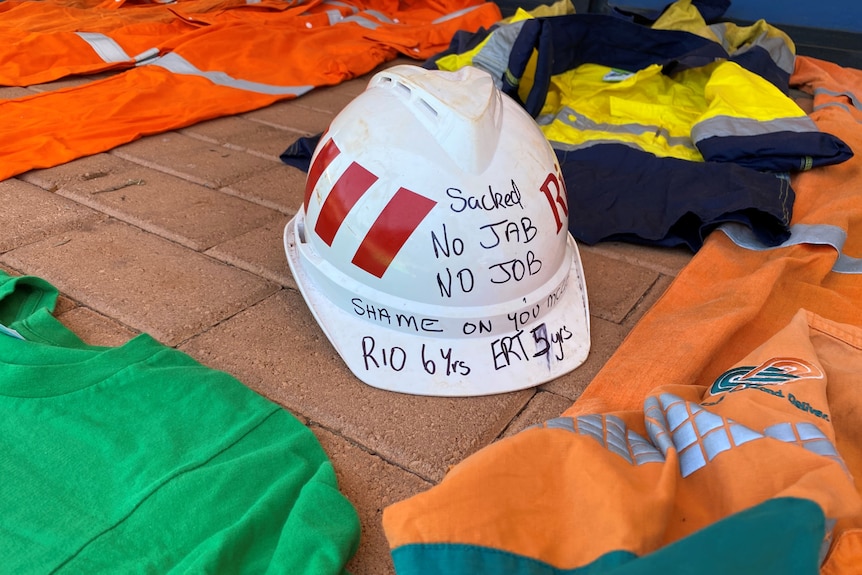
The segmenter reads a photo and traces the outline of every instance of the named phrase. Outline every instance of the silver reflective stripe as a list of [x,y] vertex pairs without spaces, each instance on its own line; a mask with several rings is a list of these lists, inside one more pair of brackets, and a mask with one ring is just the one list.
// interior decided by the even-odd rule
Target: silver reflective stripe
[[[661,137],[671,146],[680,146],[692,150],[697,150],[689,137],[683,136],[672,137],[666,129],[659,126],[648,125],[632,123],[628,124],[612,124],[597,122],[576,112],[567,105],[554,115],[550,114],[539,116],[536,120],[539,125],[548,125],[556,120],[573,128],[580,131],[592,131],[627,134],[638,136],[649,134]],[[573,149],[588,146],[572,146]]]
[[[510,52],[513,45],[526,21],[521,21],[516,23],[499,28],[491,34],[487,41],[472,59],[472,65],[489,73],[492,77],[497,88],[502,88],[502,77],[507,72]],[[519,82],[520,78],[515,80]]]
[[829,438],[813,424],[804,422],[792,423],[778,423],[764,429],[764,435],[788,443],[796,444],[815,454],[828,458],[838,463],[844,471],[849,473],[843,459],[835,446]]
[[609,450],[614,452],[627,459],[631,462],[630,448],[626,436],[627,428],[623,420],[616,416],[612,415],[605,416],[606,436],[606,446]]
[[812,119],[807,116],[801,116],[790,118],[781,118],[773,120],[761,120],[750,118],[742,118],[726,116],[717,116],[697,123],[692,127],[691,134],[694,142],[699,142],[704,139],[712,137],[745,136],[755,136],[771,134],[779,132],[793,132],[802,133],[819,131]]
[[644,403],[645,419],[645,424],[647,433],[652,444],[656,446],[661,453],[666,456],[674,446],[667,428],[667,421],[657,398],[653,396],[649,396]]
[[591,414],[577,417],[577,429],[580,434],[592,437],[607,449],[623,458],[630,463],[634,463],[626,437],[626,427],[624,422],[616,416],[610,415],[603,417],[598,414]]
[[815,95],[820,94],[824,94],[835,97],[845,97],[849,99],[853,106],[857,109],[862,110],[862,102],[854,93],[847,91],[835,91],[824,88],[817,88],[813,91]]
[[660,451],[648,441],[637,433],[629,429],[627,434],[627,438],[635,464],[640,465],[647,463],[662,463],[666,460]]
[[357,7],[347,3],[336,0],[324,0],[323,4],[328,5],[335,6],[348,9],[351,13],[355,14],[359,12],[359,10]]
[[574,144],[552,140],[549,141],[555,150],[566,151],[583,150],[594,146],[608,144],[613,144],[626,146],[637,150],[644,151],[640,147],[631,142],[608,139],[591,139],[591,140],[578,144]]
[[[834,102],[829,102],[827,103],[819,104],[814,106],[813,110],[817,111],[826,108],[832,107],[836,107],[841,109],[848,114],[852,114],[851,107],[842,103]],[[851,117],[849,119],[854,121],[857,123],[862,124],[862,120],[858,120]]]
[[156,65],[178,74],[193,75],[203,77],[218,85],[258,93],[274,95],[290,95],[299,96],[312,90],[314,86],[282,86],[259,83],[234,78],[223,72],[203,71],[175,53],[170,53],[151,62],[150,65]]
[[451,13],[438,18],[432,21],[432,24],[438,24],[449,20],[455,18],[459,17],[472,11],[480,7],[480,5],[465,8]]
[[665,460],[661,452],[646,439],[628,428],[623,420],[616,416],[612,415],[603,416],[598,414],[591,414],[578,417],[574,419],[570,417],[561,417],[545,421],[543,425],[531,426],[531,428],[542,426],[547,429],[559,429],[593,438],[611,452],[623,458],[631,464],[640,465],[647,463],[663,463]]
[[644,403],[645,423],[650,440],[627,428],[623,419],[613,415],[588,414],[576,418],[562,417],[549,420],[537,427],[563,430],[594,439],[609,451],[623,458],[631,464],[664,463],[666,454],[671,450],[677,451],[681,476],[686,477],[705,467],[719,455],[749,442],[769,438],[796,445],[837,462],[846,472],[847,468],[834,445],[815,425],[804,422],[795,423],[789,422],[775,424],[765,429],[762,434],[741,424],[706,410],[701,406],[669,393],[663,393],[659,397],[649,396]]
[[725,223],[718,228],[730,238],[737,246],[754,251],[763,251],[804,244],[819,245],[826,245],[835,249],[838,253],[838,257],[832,268],[832,272],[850,274],[862,274],[862,259],[846,255],[842,250],[847,236],[845,231],[839,227],[826,224],[811,225],[805,224],[794,224],[791,228],[791,235],[789,239],[777,246],[765,246],[757,239],[751,229],[741,224],[735,223]]
[[360,15],[353,15],[343,19],[342,22],[354,22],[363,27],[369,29],[374,30],[378,28],[379,24]]
[[100,33],[75,32],[76,34],[91,46],[91,47],[104,62],[109,63],[129,62],[133,59],[124,51],[122,47],[109,37]]
[[385,23],[394,24],[395,22],[385,14],[376,10],[364,10],[361,14],[368,14],[372,16]]
[[340,11],[336,10],[327,10],[326,13],[328,17],[329,24],[332,25],[337,23],[344,19]]
[[774,62],[785,72],[789,74],[793,73],[795,69],[795,55],[782,38],[776,36],[770,37],[765,33],[756,41],[760,46],[767,50]]
[[134,61],[136,62],[136,65],[141,65],[147,63],[148,60],[158,57],[160,51],[156,48],[151,48],[141,53],[134,57]]
[[560,417],[549,420],[545,422],[545,426],[549,429],[563,429],[571,432],[575,432],[574,426],[573,419],[569,417]]
[[718,455],[735,447],[764,436],[744,426],[707,411],[697,404],[686,401],[672,394],[662,394],[659,399],[668,427],[671,431],[673,444],[679,454],[680,472],[684,478],[704,467]]
[[[503,88],[502,81],[505,74],[512,85],[517,85],[521,79],[513,76],[508,72],[508,63],[511,50],[526,21],[520,21],[508,24],[501,25],[488,35],[483,41],[480,48],[474,50],[471,60],[471,65],[489,73],[494,81],[497,88]],[[471,8],[442,17],[434,22],[436,23],[460,15]]]
[[725,50],[732,55],[739,55],[755,47],[759,47],[767,51],[772,59],[778,67],[788,74],[792,74],[795,67],[795,54],[781,37],[777,36],[769,36],[767,32],[763,31],[755,38],[749,40],[743,45],[731,52],[731,47],[727,39],[727,23],[719,23],[708,26],[711,30],[718,36]]

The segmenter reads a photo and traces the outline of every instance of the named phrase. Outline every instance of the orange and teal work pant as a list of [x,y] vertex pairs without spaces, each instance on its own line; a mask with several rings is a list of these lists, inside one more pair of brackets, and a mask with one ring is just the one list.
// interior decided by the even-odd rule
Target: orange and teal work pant
[[[398,575],[506,573],[512,575],[626,575],[664,572],[853,575],[862,563],[862,387],[862,158],[858,154],[845,162],[794,175],[797,196],[789,240],[776,247],[765,247],[743,229],[727,226],[709,236],[704,246],[630,334],[576,402],[562,416],[488,446],[454,467],[437,487],[387,508],[382,519]],[[862,72],[799,56],[792,79],[793,86],[813,96],[811,117],[821,130],[838,136],[854,150],[862,150]]]

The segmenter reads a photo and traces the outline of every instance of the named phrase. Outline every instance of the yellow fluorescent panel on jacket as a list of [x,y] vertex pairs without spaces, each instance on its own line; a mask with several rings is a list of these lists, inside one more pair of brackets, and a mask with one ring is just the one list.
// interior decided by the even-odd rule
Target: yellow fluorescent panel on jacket
[[693,161],[704,160],[694,142],[713,136],[735,136],[760,135],[784,131],[799,131],[799,126],[814,131],[814,126],[799,107],[772,84],[732,62],[723,61],[681,72],[672,77],[662,73],[659,64],[631,74],[594,64],[586,64],[553,77],[546,101],[538,120],[547,136],[560,149],[576,149],[600,143],[616,142],[634,146],[660,157],[671,157]]

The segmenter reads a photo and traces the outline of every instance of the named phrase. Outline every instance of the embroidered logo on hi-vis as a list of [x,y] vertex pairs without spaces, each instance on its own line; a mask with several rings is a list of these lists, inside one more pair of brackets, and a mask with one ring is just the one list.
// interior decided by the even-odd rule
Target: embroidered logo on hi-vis
[[[405,188],[401,187],[395,192],[366,233],[352,259],[354,265],[379,278],[383,275],[404,244],[437,202]],[[326,245],[331,246],[339,229],[352,208],[379,178],[356,162],[352,162],[334,183],[320,210],[314,231]],[[341,152],[331,138],[321,149],[309,171],[306,186],[304,201],[307,209],[316,184],[324,171]]]
[[709,390],[710,395],[716,395],[721,393],[738,391],[751,388],[762,388],[768,386],[779,386],[785,383],[802,379],[823,379],[823,372],[817,367],[800,359],[788,358],[773,358],[756,367],[746,366],[737,367],[727,371],[716,379]]

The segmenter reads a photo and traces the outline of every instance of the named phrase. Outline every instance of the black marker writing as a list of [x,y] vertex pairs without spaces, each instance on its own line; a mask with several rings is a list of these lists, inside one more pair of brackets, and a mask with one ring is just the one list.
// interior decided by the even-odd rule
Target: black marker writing
[[513,179],[511,185],[512,189],[505,193],[493,190],[492,186],[488,185],[488,191],[478,196],[468,194],[457,188],[448,188],[445,194],[453,200],[450,203],[450,208],[453,212],[460,213],[466,210],[479,210],[490,211],[518,206],[522,209],[521,194]]
[[511,280],[520,281],[528,275],[531,276],[537,274],[541,269],[542,263],[530,249],[524,259],[516,258],[489,266],[489,269],[496,274],[490,281],[496,284],[502,284]]
[[493,223],[480,226],[479,230],[485,230],[489,232],[488,237],[480,241],[481,248],[490,249],[496,247],[503,241],[510,243],[528,243],[534,239],[538,231],[530,218],[525,216],[520,218],[520,222],[509,220],[503,220]]

